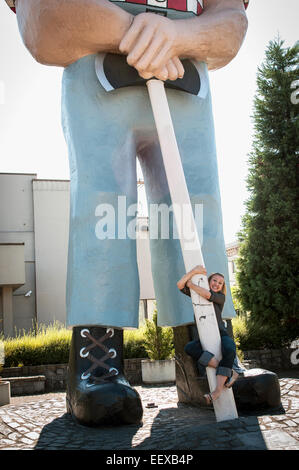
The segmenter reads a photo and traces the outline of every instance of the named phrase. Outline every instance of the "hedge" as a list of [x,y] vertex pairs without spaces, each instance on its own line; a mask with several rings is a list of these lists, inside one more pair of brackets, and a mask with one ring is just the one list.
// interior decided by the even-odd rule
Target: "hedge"
[[[28,333],[19,334],[16,338],[12,338],[4,340],[5,361],[4,367],[15,367],[25,365],[59,364],[64,363],[68,363],[69,353],[72,331],[56,323],[56,324],[46,327],[39,327],[36,332],[32,331]],[[274,349],[281,346],[276,344],[275,337],[269,330],[268,325],[262,325],[257,329],[250,328],[250,322],[243,317],[238,317],[232,320],[235,341],[237,346],[237,354],[242,361],[242,351],[254,349]],[[145,327],[137,329],[124,331],[124,359],[139,358],[149,358],[148,348],[146,348]]]
[[[35,333],[33,330],[28,333],[19,334],[17,337],[4,340],[5,363],[3,367],[16,367],[24,365],[60,364],[68,363],[70,346],[72,331],[63,327],[56,323],[56,324],[46,327],[39,327]],[[137,330],[124,330],[124,358],[147,358],[148,355],[144,347],[144,327]]]

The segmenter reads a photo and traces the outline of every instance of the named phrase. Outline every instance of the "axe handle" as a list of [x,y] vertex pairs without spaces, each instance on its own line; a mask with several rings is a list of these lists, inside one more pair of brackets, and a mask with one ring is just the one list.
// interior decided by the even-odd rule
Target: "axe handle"
[[[163,81],[152,79],[147,81],[147,85],[160,145],[173,208],[174,215],[180,240],[185,267],[186,271],[190,271],[195,265],[204,265],[201,247],[193,214],[192,207],[186,183],[184,172],[178,147],[173,126],[165,90]],[[212,302],[206,301],[191,289],[192,302],[200,340],[204,349],[213,353],[217,358],[221,360],[221,341],[214,308]],[[237,418],[238,416],[232,390],[224,390],[221,396],[213,403],[217,421]],[[216,387],[216,377],[215,370],[208,366],[207,373],[210,390],[213,391]],[[187,217],[188,225],[193,236],[192,245],[186,238],[184,234],[184,217]],[[209,289],[207,277],[197,275],[191,279],[197,285],[201,276],[200,286]]]

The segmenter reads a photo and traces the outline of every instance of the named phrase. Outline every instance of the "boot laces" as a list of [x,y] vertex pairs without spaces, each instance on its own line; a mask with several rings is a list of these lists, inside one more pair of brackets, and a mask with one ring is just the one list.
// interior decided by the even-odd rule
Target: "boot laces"
[[[115,358],[117,355],[116,349],[112,348],[108,349],[103,343],[109,338],[114,335],[114,328],[107,328],[106,332],[103,336],[98,339],[95,338],[91,335],[89,330],[86,328],[82,329],[80,333],[83,338],[88,338],[91,342],[88,346],[84,347],[80,350],[80,357],[84,358],[88,358],[92,364],[86,371],[82,373],[81,378],[83,381],[91,377],[95,383],[99,383],[104,382],[111,377],[118,375],[119,371],[115,367],[111,367],[104,362],[110,358]],[[100,359],[93,356],[90,351],[96,347],[100,347],[106,354]],[[91,374],[97,367],[101,367],[107,370],[108,372],[100,377],[97,377]]]

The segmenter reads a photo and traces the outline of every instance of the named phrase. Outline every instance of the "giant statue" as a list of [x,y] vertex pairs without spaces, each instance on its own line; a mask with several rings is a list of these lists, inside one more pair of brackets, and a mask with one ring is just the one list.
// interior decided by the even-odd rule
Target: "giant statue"
[[[69,152],[71,200],[67,284],[67,324],[73,327],[67,386],[67,409],[78,422],[86,425],[138,423],[142,420],[142,404],[139,396],[123,375],[123,329],[138,327],[139,287],[135,239],[127,234],[119,237],[121,219],[126,227],[132,219],[132,213],[120,214],[119,197],[126,201],[126,207],[134,207],[137,201],[136,172],[136,155],[139,160],[144,178],[148,204],[171,204],[158,138],[145,84],[149,78],[164,80],[191,203],[203,206],[203,232],[202,249],[207,272],[223,272],[228,279],[223,229],[211,100],[208,72],[226,66],[238,53],[247,30],[247,0],[5,0],[16,14],[21,38],[35,60],[43,64],[63,67],[62,92],[62,125]],[[176,285],[185,269],[178,239],[171,237],[151,239],[152,271],[160,325],[175,327],[194,323],[193,311],[187,298],[179,292]],[[113,207],[115,214],[115,236],[102,237],[97,225],[105,207]],[[229,293],[222,313],[225,318],[233,317],[233,304]]]

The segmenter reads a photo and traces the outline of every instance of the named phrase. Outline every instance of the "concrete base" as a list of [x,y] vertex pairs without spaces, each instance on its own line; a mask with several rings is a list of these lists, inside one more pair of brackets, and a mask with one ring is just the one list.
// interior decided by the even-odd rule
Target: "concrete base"
[[10,383],[7,381],[1,381],[0,384],[0,406],[10,404]]
[[38,376],[20,377],[7,377],[7,381],[9,381],[11,389],[11,396],[32,395],[38,393],[45,393],[45,384],[46,378],[42,374]]
[[175,383],[175,363],[174,359],[169,359],[167,360],[141,360],[142,379],[143,383],[147,384],[170,383]]

